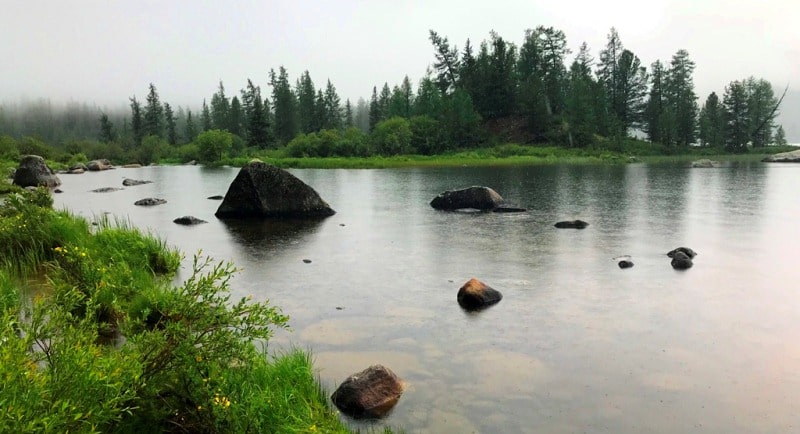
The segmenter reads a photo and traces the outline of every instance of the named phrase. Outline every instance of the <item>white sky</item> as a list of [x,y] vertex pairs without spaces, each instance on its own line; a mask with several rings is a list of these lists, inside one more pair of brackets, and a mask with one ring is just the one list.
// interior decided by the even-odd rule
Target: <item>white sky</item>
[[292,84],[306,68],[318,88],[330,79],[343,99],[369,98],[373,85],[396,84],[407,74],[415,85],[433,59],[433,50],[428,40],[428,29],[435,30],[461,48],[468,37],[476,47],[493,30],[519,46],[526,29],[545,24],[564,31],[573,54],[585,40],[596,59],[611,27],[615,26],[625,47],[634,52],[647,67],[658,58],[667,64],[677,49],[686,49],[697,65],[694,78],[701,105],[711,90],[721,94],[727,82],[752,75],[770,80],[779,94],[789,82],[791,89],[800,91],[800,1],[792,0],[588,0],[514,0],[510,1],[364,0],[313,1],[253,0],[229,1],[209,0],[4,0],[0,14],[0,101],[14,102],[22,98],[50,98],[54,103],[71,100],[115,107],[125,105],[129,96],[145,97],[150,81],[155,84],[163,101],[195,107],[215,92],[218,81],[223,80],[229,97],[239,92],[249,77],[267,93],[269,68],[287,67]]

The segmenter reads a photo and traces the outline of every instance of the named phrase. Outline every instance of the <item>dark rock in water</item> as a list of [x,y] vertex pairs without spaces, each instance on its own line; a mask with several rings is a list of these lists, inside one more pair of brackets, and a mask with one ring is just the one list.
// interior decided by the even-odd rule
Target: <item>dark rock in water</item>
[[87,163],[86,166],[87,170],[92,171],[97,171],[108,170],[113,168],[109,160],[105,159],[100,159],[98,160],[93,160]]
[[688,255],[681,251],[676,251],[672,257],[671,265],[675,269],[683,270],[686,269],[691,268],[693,265],[692,259]]
[[563,221],[559,222],[554,225],[557,228],[564,228],[583,229],[590,224],[586,222],[581,220],[575,220],[571,221]]
[[79,174],[80,173],[83,173],[88,170],[86,165],[82,163],[78,163],[73,165],[68,168],[68,173],[73,173],[71,172],[80,170]]
[[516,207],[504,205],[502,205],[492,209],[493,212],[500,213],[513,213],[526,212],[527,210],[528,209]]
[[673,258],[674,256],[677,252],[681,252],[688,256],[691,260],[692,259],[698,254],[690,248],[686,247],[679,247],[667,253],[667,257]]
[[112,192],[116,191],[123,190],[122,188],[108,187],[103,187],[105,188],[100,188],[92,190],[91,191],[91,192],[100,193],[105,193]]
[[75,169],[70,169],[70,170],[65,173],[67,174],[81,174],[85,173],[85,169],[77,168]]
[[502,294],[498,291],[490,287],[477,279],[472,278],[463,285],[459,290],[457,296],[458,305],[467,310],[477,310],[482,309],[497,303],[503,298]]
[[137,180],[127,178],[123,180],[122,185],[125,186],[133,186],[147,184],[152,183],[152,181],[146,180]]
[[219,218],[320,218],[332,216],[336,212],[321,198],[315,190],[285,170],[276,167],[256,160],[249,163],[241,169],[231,184],[224,198],[215,215]]
[[303,259],[303,262],[307,264],[312,262],[312,260],[308,259]]
[[63,193],[63,191],[61,189],[57,188],[52,192],[57,193]]
[[184,225],[194,225],[198,224],[207,223],[205,220],[199,219],[193,216],[183,216],[173,220],[174,223]]
[[334,392],[331,397],[332,402],[344,413],[357,418],[379,418],[387,414],[398,401],[403,392],[403,385],[399,378],[389,369],[381,365],[374,365],[345,379]]
[[31,186],[35,187],[42,186],[52,188],[61,185],[61,181],[55,174],[52,169],[48,167],[44,160],[41,156],[33,155],[25,155],[21,160],[18,167],[14,173],[12,184],[25,188]]
[[224,197],[220,195],[215,195],[207,198],[207,199],[214,200],[222,200]]
[[634,266],[633,262],[629,260],[621,260],[623,261],[619,261],[618,264],[619,268],[624,269],[630,268]]
[[445,210],[456,210],[469,208],[487,211],[492,210],[500,206],[503,202],[503,198],[495,191],[489,187],[475,186],[462,189],[442,192],[429,203],[434,209]]
[[152,206],[159,205],[167,203],[167,201],[163,199],[157,198],[145,198],[134,202],[134,205],[141,206]]

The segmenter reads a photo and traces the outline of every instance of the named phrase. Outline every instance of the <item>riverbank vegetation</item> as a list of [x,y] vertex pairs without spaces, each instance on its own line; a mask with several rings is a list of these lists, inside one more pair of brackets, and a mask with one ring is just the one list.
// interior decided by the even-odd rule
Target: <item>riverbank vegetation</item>
[[[326,166],[367,167],[374,163],[352,163],[365,158],[375,161],[410,155],[450,159],[452,155],[483,149],[515,150],[508,157],[556,156],[595,158],[600,155],[635,156],[728,153],[767,153],[769,145],[786,145],[785,130],[775,123],[781,101],[770,82],[754,77],[731,81],[702,99],[694,92],[693,75],[695,64],[686,50],[679,49],[669,60],[654,59],[649,66],[625,46],[613,27],[596,58],[585,42],[574,55],[567,47],[566,34],[552,27],[541,26],[526,30],[520,43],[493,32],[477,45],[467,39],[461,49],[433,30],[429,32],[434,64],[414,87],[407,75],[399,84],[372,85],[369,100],[342,101],[331,81],[316,85],[306,70],[293,82],[283,66],[265,74],[270,92],[246,78],[240,91],[231,93],[220,81],[215,92],[194,107],[176,107],[162,100],[155,85],[150,83],[143,101],[133,94],[126,103],[130,112],[108,112],[75,103],[60,110],[43,101],[22,107],[3,107],[0,111],[0,158],[14,154],[36,154],[66,164],[87,159],[107,158],[116,163],[184,162],[193,160],[208,164],[222,164],[242,158],[267,157],[284,160],[285,165],[318,165],[298,158],[356,158],[328,162]],[[378,161],[374,167],[395,164]]]
[[154,236],[120,222],[100,221],[96,227],[86,220],[51,208],[52,199],[46,189],[8,195],[0,208],[0,407],[0,432],[349,432],[326,402],[307,354],[296,349],[270,358],[264,352],[274,329],[286,327],[288,318],[266,301],[231,300],[228,283],[235,270],[230,263],[219,263],[199,255],[194,258],[190,277],[181,286],[171,287],[170,278],[180,265],[180,255]]

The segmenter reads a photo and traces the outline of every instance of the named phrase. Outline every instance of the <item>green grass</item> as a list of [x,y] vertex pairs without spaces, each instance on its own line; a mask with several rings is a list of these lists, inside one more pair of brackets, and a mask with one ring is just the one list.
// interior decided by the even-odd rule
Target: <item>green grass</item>
[[[271,359],[257,349],[254,342],[267,342],[274,328],[285,327],[287,318],[269,304],[230,299],[229,281],[235,270],[232,265],[195,257],[192,276],[180,287],[169,287],[169,278],[178,268],[181,256],[152,234],[142,232],[123,222],[103,221],[99,227],[91,228],[85,219],[51,209],[52,200],[45,189],[10,196],[0,208],[0,376],[0,432],[315,432],[350,432],[327,403],[327,393],[321,389],[308,355],[298,349]],[[26,300],[20,282],[33,273],[45,271],[52,293]],[[117,329],[127,338],[119,347],[106,345],[102,338],[112,336]]]

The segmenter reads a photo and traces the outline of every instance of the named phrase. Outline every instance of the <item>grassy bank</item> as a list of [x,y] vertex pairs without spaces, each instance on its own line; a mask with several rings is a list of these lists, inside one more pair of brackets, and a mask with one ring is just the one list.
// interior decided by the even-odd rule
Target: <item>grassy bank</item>
[[[93,227],[84,219],[51,209],[52,199],[45,189],[9,195],[0,208],[0,432],[349,432],[326,403],[326,393],[321,390],[308,355],[298,349],[270,358],[259,350],[277,328],[286,327],[287,317],[266,302],[231,300],[228,285],[234,266],[197,256],[193,262],[193,275],[182,286],[172,287],[169,283],[180,262],[180,255],[153,235],[109,221]],[[30,277],[46,275],[48,290],[33,297],[26,287]]]
[[220,163],[237,167],[243,166],[254,157],[283,168],[319,168],[323,169],[336,168],[373,169],[411,167],[448,167],[507,166],[555,164],[625,164],[633,162],[658,163],[673,163],[690,162],[698,159],[705,158],[721,161],[759,161],[767,155],[797,149],[793,147],[771,147],[752,150],[745,154],[730,154],[721,149],[705,148],[690,148],[677,153],[667,152],[661,146],[635,140],[629,140],[620,145],[591,148],[567,148],[555,146],[534,146],[514,144],[506,144],[485,148],[481,148],[430,156],[424,155],[414,155],[355,157],[307,157],[297,158],[289,157],[281,150],[262,151],[250,154],[246,157],[226,158]]

